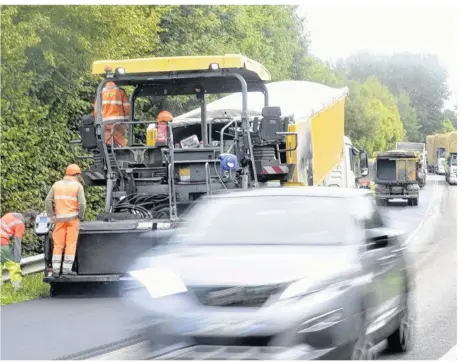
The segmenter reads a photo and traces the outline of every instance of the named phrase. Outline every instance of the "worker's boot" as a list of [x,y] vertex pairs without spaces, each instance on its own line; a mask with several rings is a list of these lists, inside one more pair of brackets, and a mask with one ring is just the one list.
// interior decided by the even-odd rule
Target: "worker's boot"
[[74,261],[74,256],[66,255],[64,257],[63,266],[63,270],[62,275],[65,276],[70,276],[77,275],[77,273],[73,271],[72,270],[73,265]]
[[61,256],[53,255],[52,260],[52,277],[57,278],[59,277],[61,269],[62,258]]

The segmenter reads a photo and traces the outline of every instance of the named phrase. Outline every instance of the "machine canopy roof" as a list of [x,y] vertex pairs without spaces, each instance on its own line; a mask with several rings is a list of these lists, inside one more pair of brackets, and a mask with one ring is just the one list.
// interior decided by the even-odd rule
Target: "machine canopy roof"
[[[276,106],[281,107],[282,116],[294,116],[295,121],[305,120],[313,116],[338,102],[348,94],[348,88],[333,88],[317,83],[306,81],[279,81],[266,84],[269,96],[269,106]],[[238,92],[222,98],[207,105],[207,118],[210,119],[221,117],[240,118],[242,107],[242,93]],[[260,116],[264,105],[264,95],[260,92],[250,92],[248,95],[248,108],[247,112],[249,117],[253,117]],[[201,111],[199,107],[190,112],[177,116],[172,124],[173,127],[184,126],[200,123],[200,119]]]

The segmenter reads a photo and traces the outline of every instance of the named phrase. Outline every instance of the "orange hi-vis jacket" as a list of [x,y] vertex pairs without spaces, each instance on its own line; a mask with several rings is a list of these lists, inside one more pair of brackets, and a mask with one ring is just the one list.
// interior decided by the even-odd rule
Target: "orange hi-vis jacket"
[[21,214],[11,213],[6,213],[0,220],[0,224],[1,246],[8,245],[11,237],[16,237],[22,239],[24,235],[25,231],[25,225]]
[[[47,212],[50,216],[54,216],[57,221],[69,221],[78,218],[83,219],[86,203],[84,195],[83,186],[72,176],[65,176],[63,179],[55,183],[50,191],[49,195],[47,197]],[[51,201],[54,201],[54,210],[52,210]]]
[[[105,141],[107,145],[113,143],[123,147],[126,146],[126,125],[122,124],[115,124],[113,123],[129,120],[130,108],[130,104],[127,95],[124,90],[120,88],[113,82],[108,82],[102,91],[102,120],[104,125]],[[96,118],[97,115],[96,110],[96,99],[94,105],[94,117]],[[113,137],[110,136],[112,132]]]

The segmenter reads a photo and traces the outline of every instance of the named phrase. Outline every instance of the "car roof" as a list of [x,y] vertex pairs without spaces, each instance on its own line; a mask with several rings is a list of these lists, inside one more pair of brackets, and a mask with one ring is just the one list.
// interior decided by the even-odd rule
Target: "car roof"
[[226,198],[247,197],[270,196],[295,196],[314,197],[337,198],[351,198],[364,197],[368,195],[372,195],[372,191],[365,189],[343,188],[336,187],[296,186],[291,186],[289,187],[265,187],[242,190],[243,189],[236,190],[232,190],[211,196],[209,198]]

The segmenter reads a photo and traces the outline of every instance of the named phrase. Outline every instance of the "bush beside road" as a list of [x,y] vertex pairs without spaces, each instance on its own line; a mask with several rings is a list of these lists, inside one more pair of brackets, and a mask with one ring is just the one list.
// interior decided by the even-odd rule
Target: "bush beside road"
[[25,276],[23,280],[23,288],[21,291],[17,292],[14,291],[11,283],[7,282],[2,282],[1,291],[1,304],[2,306],[10,304],[17,303],[29,300],[37,299],[37,298],[49,296],[49,285],[43,282],[44,273],[37,273],[29,276]]

